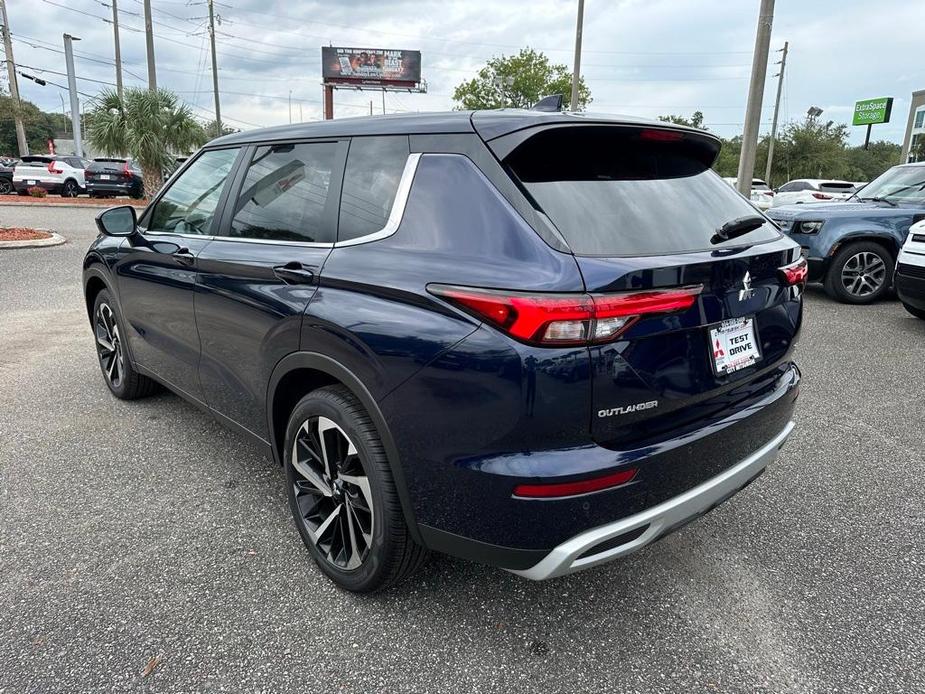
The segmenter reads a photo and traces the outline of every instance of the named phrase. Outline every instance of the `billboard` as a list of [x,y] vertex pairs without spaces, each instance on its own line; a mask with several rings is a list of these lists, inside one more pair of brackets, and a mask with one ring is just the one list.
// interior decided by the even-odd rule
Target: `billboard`
[[324,83],[377,86],[415,87],[421,80],[421,51],[339,47],[322,47],[322,75]]
[[856,102],[853,118],[853,125],[868,125],[886,123],[890,120],[893,101],[893,97],[883,97],[879,98],[871,99]]

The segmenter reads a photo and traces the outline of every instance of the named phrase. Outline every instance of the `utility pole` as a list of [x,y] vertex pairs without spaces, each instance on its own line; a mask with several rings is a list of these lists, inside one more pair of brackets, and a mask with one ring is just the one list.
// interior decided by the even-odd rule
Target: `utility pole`
[[382,112],[384,116],[386,113],[386,91],[384,88],[382,91]]
[[291,96],[293,91],[289,89],[288,102],[289,124],[293,123],[292,122],[292,101]]
[[28,143],[26,139],[23,121],[14,61],[13,52],[9,29],[5,0],[0,0],[0,10],[2,10],[2,31],[11,96],[13,101],[14,116],[18,147],[20,156],[25,156],[29,154]]
[[737,179],[737,189],[745,196],[749,198],[753,179],[759,129],[769,53],[769,48],[774,8],[774,0],[761,0],[746,113]]
[[570,110],[574,112],[578,110],[578,91],[580,75],[580,65],[583,24],[584,0],[578,0],[578,12],[576,30],[575,52],[573,68],[573,73],[571,89]]
[[[208,0],[209,16],[209,31],[211,42],[211,54],[215,111],[215,115],[217,127],[217,136],[221,136],[222,132],[222,127],[220,106],[217,70],[216,43],[215,39],[214,16],[213,0]],[[145,1],[150,3],[150,0]]]
[[64,101],[63,95],[59,90],[59,97],[61,101],[62,109],[62,113],[64,120],[64,131],[67,135],[67,113]]
[[151,4],[151,0],[143,0],[146,42],[148,81],[149,90],[156,91],[157,87],[154,47],[153,24],[152,19]]
[[116,82],[118,95],[121,103],[123,95],[123,89],[121,59],[121,54],[119,32],[117,0],[112,0],[114,39],[114,44],[115,48],[114,53],[116,72]]
[[785,42],[782,52],[782,59],[777,63],[781,66],[778,75],[778,84],[769,145],[765,176],[765,181],[770,185],[773,156],[777,129],[780,103],[789,43]]
[[63,35],[64,42],[68,84],[70,96],[71,110],[71,115],[75,152],[78,157],[83,157],[81,134],[81,120],[77,89],[72,46],[72,41],[81,40],[66,33]]

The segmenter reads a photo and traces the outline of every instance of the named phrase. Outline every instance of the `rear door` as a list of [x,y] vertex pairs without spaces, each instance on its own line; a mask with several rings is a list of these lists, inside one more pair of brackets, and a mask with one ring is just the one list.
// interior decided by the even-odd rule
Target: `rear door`
[[[744,384],[761,380],[786,358],[799,327],[801,311],[800,286],[791,286],[780,269],[799,260],[799,249],[710,169],[719,145],[709,136],[677,131],[617,126],[587,126],[547,129],[526,140],[503,161],[538,209],[547,215],[573,251],[588,293],[601,298],[655,290],[696,292],[697,300],[686,309],[649,315],[643,309],[615,341],[591,347],[593,374],[591,433],[598,442],[615,443],[667,425],[677,428],[684,418],[705,418],[730,405],[723,395]],[[724,241],[717,233],[728,221],[752,217],[752,230]]]
[[328,140],[294,143],[269,144],[249,148],[223,216],[219,232],[198,256],[199,273],[195,309],[201,348],[200,378],[206,402],[217,412],[267,441],[266,392],[272,370],[281,358],[299,349],[302,315],[316,291],[323,264],[333,248],[337,227],[337,212],[347,141]]

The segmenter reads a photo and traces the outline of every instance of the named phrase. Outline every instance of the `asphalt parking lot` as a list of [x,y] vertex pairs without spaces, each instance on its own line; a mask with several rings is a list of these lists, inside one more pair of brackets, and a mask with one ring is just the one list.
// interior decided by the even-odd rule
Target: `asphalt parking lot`
[[[895,300],[864,308],[837,305],[812,286],[807,293],[805,325],[797,356],[805,377],[794,434],[778,462],[747,490],[693,525],[618,563],[545,583],[529,583],[508,573],[447,558],[433,558],[420,574],[391,593],[361,598],[336,590],[312,564],[289,517],[281,470],[252,451],[245,442],[172,394],[126,404],[111,397],[100,376],[80,289],[81,257],[94,234],[93,210],[0,207],[0,224],[54,228],[70,240],[54,248],[0,251],[0,692],[528,692],[925,692],[925,323],[906,314]],[[161,662],[147,678],[140,673],[155,655]]]

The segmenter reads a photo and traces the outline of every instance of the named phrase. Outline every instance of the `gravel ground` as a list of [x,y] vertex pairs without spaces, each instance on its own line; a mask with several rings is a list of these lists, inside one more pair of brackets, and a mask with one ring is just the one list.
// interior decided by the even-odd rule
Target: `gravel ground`
[[[100,376],[80,292],[81,257],[93,236],[93,210],[0,207],[0,224],[54,228],[71,241],[52,249],[0,250],[0,692],[443,692],[904,692],[925,691],[925,530],[923,430],[925,426],[925,322],[909,317],[895,301],[864,308],[835,305],[814,287],[808,291],[805,327],[797,355],[805,376],[795,432],[780,459],[761,479],[716,511],[648,549],[605,567],[540,584],[461,561],[435,557],[413,580],[384,596],[356,597],[336,590],[312,565],[288,516],[281,471],[199,411],[170,394],[128,404],[111,398]],[[155,655],[161,660],[147,678],[140,673]]]

